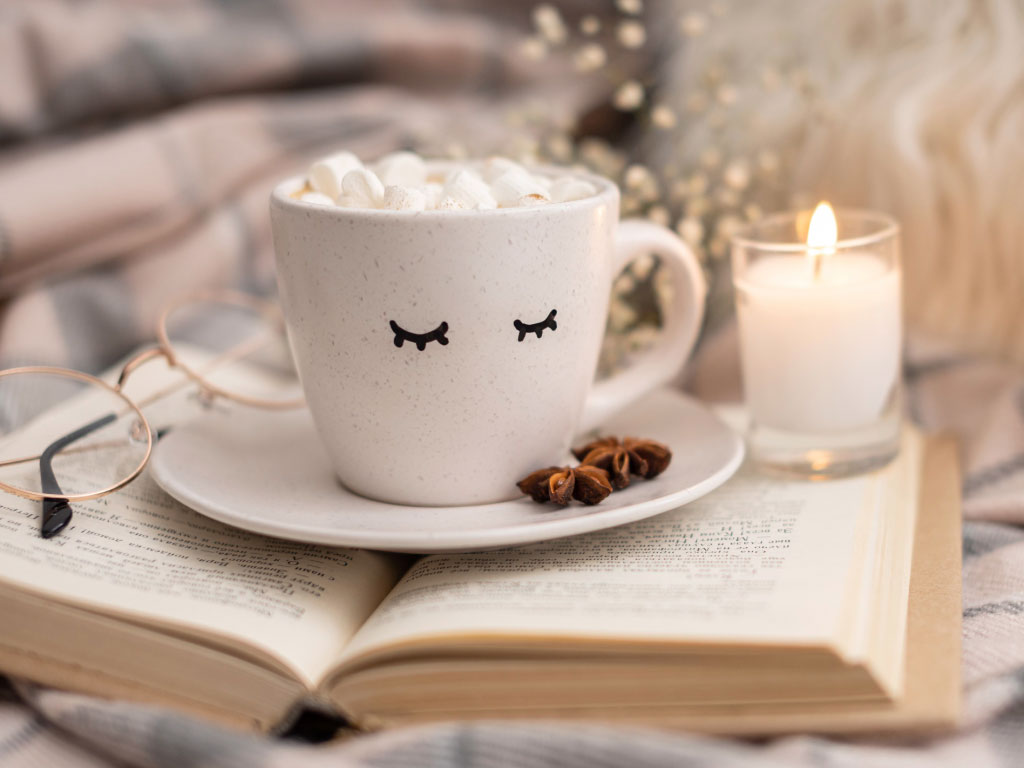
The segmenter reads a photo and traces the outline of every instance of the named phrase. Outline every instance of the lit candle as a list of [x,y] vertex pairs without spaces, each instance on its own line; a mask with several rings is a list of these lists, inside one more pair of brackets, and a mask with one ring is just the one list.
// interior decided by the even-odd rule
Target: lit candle
[[[840,214],[851,219],[851,231],[839,240],[840,226],[831,207],[825,202],[817,207],[806,229],[806,239],[792,244],[792,231],[799,228],[800,217],[789,215],[787,222],[778,217],[733,240],[734,273],[745,393],[752,420],[760,428],[805,437],[797,442],[805,453],[818,441],[822,450],[856,441],[857,430],[871,429],[894,410],[898,393],[902,333],[897,228],[888,218],[853,212]],[[878,429],[864,440],[879,440]],[[826,435],[838,438],[831,444]]]

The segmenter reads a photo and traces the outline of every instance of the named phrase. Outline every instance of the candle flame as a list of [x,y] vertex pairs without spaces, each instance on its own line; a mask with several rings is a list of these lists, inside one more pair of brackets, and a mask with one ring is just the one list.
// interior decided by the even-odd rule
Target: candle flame
[[829,203],[823,201],[818,204],[813,213],[809,224],[807,238],[807,256],[810,261],[812,270],[812,280],[817,281],[820,277],[825,256],[834,254],[838,238],[838,231],[836,218],[833,210]]
[[810,222],[807,237],[807,246],[811,249],[816,249],[831,253],[834,249],[838,240],[837,223],[833,209],[828,202],[823,201],[818,204],[813,213]]

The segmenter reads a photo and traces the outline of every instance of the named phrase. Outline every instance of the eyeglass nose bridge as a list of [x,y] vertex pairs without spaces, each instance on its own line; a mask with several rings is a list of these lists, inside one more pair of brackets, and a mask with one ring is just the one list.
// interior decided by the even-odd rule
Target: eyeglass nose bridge
[[169,351],[161,346],[151,347],[141,352],[127,362],[122,369],[114,388],[119,393],[121,393],[125,383],[130,375],[140,366],[153,359],[162,358],[166,361],[169,366],[174,366],[174,360]]

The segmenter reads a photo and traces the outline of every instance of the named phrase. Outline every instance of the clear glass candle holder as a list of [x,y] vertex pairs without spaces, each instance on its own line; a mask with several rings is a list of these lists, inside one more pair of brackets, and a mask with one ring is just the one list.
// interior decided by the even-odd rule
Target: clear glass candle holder
[[809,234],[811,211],[776,214],[745,226],[731,239],[732,264],[739,328],[745,398],[749,413],[748,443],[751,457],[765,469],[817,480],[872,471],[890,462],[899,451],[902,416],[902,311],[899,227],[895,221],[880,213],[840,209],[835,213],[835,225],[822,241],[819,225]]

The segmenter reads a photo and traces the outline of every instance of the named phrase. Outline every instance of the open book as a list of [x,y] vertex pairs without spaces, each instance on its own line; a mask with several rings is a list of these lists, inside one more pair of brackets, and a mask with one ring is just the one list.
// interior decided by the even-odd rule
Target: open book
[[[762,477],[747,469],[706,499],[648,520],[603,532],[513,549],[419,558],[291,543],[249,534],[201,517],[166,496],[145,474],[121,492],[77,505],[70,528],[50,541],[38,537],[39,503],[0,495],[0,671],[58,687],[169,706],[244,727],[272,729],[305,704],[326,705],[366,728],[424,720],[487,717],[583,718],[750,734],[789,730],[850,731],[951,725],[958,711],[960,542],[959,489],[953,450],[909,432],[900,459],[879,474],[829,483],[788,483]],[[212,416],[182,393],[148,409],[155,426]],[[147,387],[163,386],[171,373],[148,373]]]

